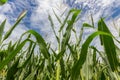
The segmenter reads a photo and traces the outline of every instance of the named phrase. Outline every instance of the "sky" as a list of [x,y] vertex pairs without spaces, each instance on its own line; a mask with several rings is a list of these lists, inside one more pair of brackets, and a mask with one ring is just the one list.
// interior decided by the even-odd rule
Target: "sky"
[[[14,24],[16,20],[19,15],[23,10],[27,10],[28,11],[26,16],[25,17],[17,27],[16,27],[11,36],[10,39],[15,40],[15,39],[19,39],[20,35],[26,31],[30,29],[36,30],[38,32],[44,37],[46,41],[50,42],[53,44],[55,43],[55,39],[51,28],[50,25],[48,18],[48,14],[50,14],[52,17],[56,26],[55,28],[57,32],[59,26],[58,22],[57,22],[55,17],[53,13],[53,9],[58,15],[60,15],[65,11],[67,11],[72,8],[82,9],[80,16],[81,17],[77,24],[78,27],[76,28],[80,28],[81,27],[80,23],[86,22],[90,23],[89,17],[91,13],[92,14],[95,22],[96,24],[100,17],[106,17],[106,24],[111,27],[108,28],[113,32],[113,34],[116,36],[118,36],[118,32],[117,31],[119,28],[120,27],[117,27],[117,30],[112,28],[113,24],[112,24],[114,20],[116,23],[116,25],[119,26],[120,18],[120,0],[8,0],[8,1],[5,5],[1,6],[0,7],[0,23],[5,19],[7,19],[6,27],[5,28],[5,32]],[[90,34],[88,33],[93,32],[93,30],[89,29],[85,31],[85,34]],[[63,15],[63,19],[65,16],[66,15]],[[76,30],[78,30],[77,32],[79,33],[79,29]],[[98,41],[96,40],[95,40],[96,42]]]

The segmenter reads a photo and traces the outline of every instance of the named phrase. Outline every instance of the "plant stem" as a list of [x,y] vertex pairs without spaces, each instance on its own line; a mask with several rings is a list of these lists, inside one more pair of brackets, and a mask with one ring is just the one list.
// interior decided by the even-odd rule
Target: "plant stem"
[[56,76],[56,80],[59,80],[60,74],[60,60],[57,61],[57,65]]

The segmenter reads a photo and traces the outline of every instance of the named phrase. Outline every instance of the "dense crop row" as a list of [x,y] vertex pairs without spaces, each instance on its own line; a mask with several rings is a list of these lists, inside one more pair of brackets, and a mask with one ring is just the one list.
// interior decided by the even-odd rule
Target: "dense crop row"
[[[55,28],[52,18],[49,14],[48,18],[51,24],[51,27],[54,33],[55,37],[57,41],[57,45],[56,48],[58,52],[55,50],[51,48],[51,44],[46,42],[42,37],[40,34],[33,30],[29,30],[23,34],[21,36],[17,41],[13,43],[10,40],[9,44],[5,44],[4,41],[6,41],[9,37],[14,29],[20,22],[22,20],[26,13],[26,11],[23,12],[18,18],[14,25],[5,33],[4,34],[4,29],[6,21],[6,20],[3,21],[0,26],[0,79],[5,80],[119,80],[120,78],[120,69],[119,71],[120,66],[119,61],[120,49],[114,43],[114,41],[120,42],[112,35],[104,21],[102,17],[98,22],[98,26],[95,27],[92,19],[93,24],[91,24],[83,23],[81,28],[80,29],[80,34],[76,33],[76,29],[75,31],[74,26],[78,19],[78,15],[80,14],[81,10],[73,9],[71,9],[68,13],[65,19],[62,22],[58,15],[54,12],[56,18],[61,26],[59,28],[59,32],[56,32],[54,28]],[[97,28],[97,30],[89,35],[85,42],[81,42],[83,34],[85,27],[92,28]],[[98,46],[104,46],[104,51],[101,52],[101,51],[94,46],[89,45],[93,40],[93,39],[98,36],[101,43],[102,44]],[[73,32],[74,32],[76,39],[76,43],[71,43],[70,40],[72,31]],[[27,45],[26,49],[24,46],[27,44]],[[35,40],[32,39],[34,36]],[[26,38],[22,37],[26,36]]]

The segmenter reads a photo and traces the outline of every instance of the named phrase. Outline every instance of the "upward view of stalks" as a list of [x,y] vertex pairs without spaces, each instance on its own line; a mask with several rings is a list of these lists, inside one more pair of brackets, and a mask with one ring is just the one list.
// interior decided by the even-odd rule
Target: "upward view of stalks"
[[[57,46],[56,47],[58,52],[55,51],[57,50],[52,49],[51,44],[46,42],[41,35],[34,30],[29,30],[21,35],[21,37],[15,42],[13,44],[11,40],[8,44],[3,43],[9,38],[9,37],[14,29],[20,22],[24,17],[27,12],[25,11],[20,15],[13,26],[5,33],[4,34],[4,30],[6,21],[5,19],[0,25],[0,80],[120,80],[120,60],[118,56],[120,56],[120,51],[119,46],[115,45],[115,41],[119,43],[120,43],[120,41],[115,37],[112,34],[105,23],[103,18],[102,18],[98,21],[97,26],[94,26],[94,22],[92,18],[92,24],[84,23],[79,25],[82,25],[82,27],[78,29],[80,30],[79,34],[76,32],[74,24],[78,21],[78,17],[81,11],[82,10],[75,9],[71,9],[64,20],[61,20],[60,16],[59,16],[54,12],[55,16],[59,23],[60,24],[58,33],[55,30],[55,26],[51,16],[48,17],[49,20],[57,42]],[[83,33],[86,29],[84,28],[92,28],[96,30],[96,31],[90,34],[84,42],[82,42]],[[97,37],[98,37],[101,44],[102,45],[98,45],[104,47],[104,51],[101,51],[94,46],[94,44],[92,47],[91,42]],[[76,41],[73,43],[70,42],[71,34],[73,31],[75,38]],[[26,43],[29,46],[25,47]],[[34,36],[35,40],[32,39]],[[26,36],[26,38],[22,37]]]

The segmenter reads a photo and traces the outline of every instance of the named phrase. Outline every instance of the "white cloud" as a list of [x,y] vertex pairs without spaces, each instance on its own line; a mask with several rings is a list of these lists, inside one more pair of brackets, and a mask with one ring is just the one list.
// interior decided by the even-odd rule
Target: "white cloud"
[[32,13],[31,18],[31,23],[32,21],[31,25],[38,30],[42,32],[44,37],[46,41],[51,43],[52,44],[51,46],[55,48],[56,44],[57,45],[55,37],[52,30],[50,26],[50,23],[48,19],[48,14],[50,14],[56,27],[55,28],[56,31],[58,31],[59,27],[60,27],[58,22],[57,19],[56,19],[54,14],[53,13],[53,8],[57,14],[58,15],[60,16],[65,10],[67,8],[69,8],[66,4],[62,3],[62,0],[51,0],[53,1],[48,0],[40,1],[42,0],[37,0],[38,2],[38,6],[34,12]]
[[[10,3],[12,4],[8,3],[4,4],[6,5],[0,6],[0,23],[6,19],[7,19],[5,26],[4,32],[6,33],[13,25],[14,22],[15,24],[15,20],[12,24],[11,21],[11,20],[15,19],[13,18],[11,14],[10,16],[10,13],[14,15],[14,10],[12,6],[14,6],[15,9],[15,7],[14,3]],[[19,24],[13,31],[10,37],[9,38],[8,40],[7,38],[7,42],[11,40],[16,41],[18,38],[19,40],[19,38],[23,32],[26,32],[24,31],[28,30],[23,24]],[[20,16],[18,15],[16,15],[16,20],[17,18],[17,16]],[[6,15],[6,13],[7,13],[7,14]]]
[[0,7],[0,22],[4,21],[3,20],[7,19],[7,16],[3,13],[12,12],[12,8],[11,8],[10,4],[6,3],[5,5],[1,6]]
[[[62,0],[51,0],[53,1],[48,0],[40,1],[42,0],[37,0],[38,2],[38,6],[34,12],[32,14],[31,18],[31,22],[33,22],[32,25],[37,25],[35,24],[40,25],[40,22],[40,21],[45,23],[41,23],[42,24],[46,24],[46,23],[49,24],[47,22],[48,18],[48,14],[49,14],[53,17],[54,17],[53,14],[54,16],[52,9],[56,10],[54,11],[57,12],[58,15],[63,13],[63,12],[67,7],[68,6],[64,4],[60,1]],[[41,25],[43,26],[45,25]]]
[[[50,13],[57,27],[54,28],[56,29],[57,31],[59,26],[52,11],[52,8],[55,9],[55,10],[59,16],[65,9],[65,8],[69,8],[70,7],[66,4],[63,4],[62,2],[62,8],[61,5],[61,1],[59,0],[51,0],[53,1],[48,0],[40,1],[42,0],[37,0],[38,2],[38,6],[36,10],[35,11],[34,13],[33,11],[31,18],[31,22],[33,22],[32,25],[41,31],[45,34],[49,34],[48,35],[46,39],[48,42],[52,42],[54,45],[55,41],[54,36],[51,30],[51,28],[48,21],[47,17],[48,13]],[[111,13],[112,15],[113,11],[112,9],[113,9],[115,0],[76,0],[75,4],[72,5],[80,5],[77,3],[83,2],[84,5],[82,6],[85,7],[87,6],[88,8],[87,12],[86,10],[85,12],[80,20],[87,22],[89,22],[88,17],[91,14],[88,12],[92,12],[95,24],[96,23],[97,23],[101,16],[102,17],[109,17]],[[93,32],[88,30],[88,32],[86,30],[86,33],[88,33]],[[79,29],[77,29],[77,32],[79,32]],[[120,3],[115,3],[118,5]],[[74,39],[74,37],[71,38]],[[119,6],[115,6],[117,7]]]
[[[32,9],[31,12],[32,10],[30,17],[29,15],[30,19],[31,20],[27,20],[30,21],[30,28],[35,29],[39,31],[41,31],[42,35],[45,37],[46,41],[51,42],[53,45],[55,42],[55,40],[54,35],[51,29],[50,24],[48,20],[48,14],[50,14],[51,15],[56,26],[55,28],[56,32],[59,28],[59,25],[53,13],[52,9],[54,9],[56,13],[60,16],[66,9],[67,7],[68,9],[71,7],[67,6],[69,5],[61,2],[66,0],[23,0],[15,0],[17,1],[10,2],[4,5],[5,6],[0,6],[0,22],[4,20],[5,18],[9,18],[8,21],[8,23],[6,25],[5,32],[9,29],[12,24],[11,25],[10,21],[12,18],[15,22],[15,20],[18,15],[14,16],[16,17],[12,17],[14,14],[17,7],[19,7],[18,11],[20,12],[23,9],[28,9],[28,10]],[[77,25],[80,27],[82,25],[79,25],[82,21],[89,22],[88,17],[90,15],[90,11],[93,15],[93,16],[95,23],[98,21],[101,16],[105,16],[104,17],[111,15],[109,14],[114,14],[113,10],[113,7],[118,7],[120,5],[119,0],[75,0],[77,1],[73,4],[79,6],[79,3],[82,2],[84,7],[88,8],[88,11],[86,8],[86,10],[83,14],[80,20]],[[16,35],[17,37],[19,36],[28,29],[24,24],[20,24],[13,32],[12,36],[10,37],[15,39]],[[30,3],[31,2],[35,3],[35,5],[37,5],[34,9],[33,6],[29,5]],[[5,16],[7,15],[3,14],[8,12],[12,14],[12,15],[8,16],[10,15]],[[79,30],[77,27],[77,32],[79,32]],[[61,18],[65,17],[65,15],[62,17]],[[48,35],[46,38],[45,35]],[[120,17],[116,18],[119,19],[119,18]],[[86,32],[87,34],[87,31]],[[116,36],[116,33],[115,34]]]
[[0,10],[1,12],[0,13],[11,12],[12,12],[12,9],[10,4],[6,3],[5,5],[1,6],[0,5]]
[[116,0],[101,0],[101,6],[105,7],[109,5],[115,1]]

